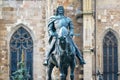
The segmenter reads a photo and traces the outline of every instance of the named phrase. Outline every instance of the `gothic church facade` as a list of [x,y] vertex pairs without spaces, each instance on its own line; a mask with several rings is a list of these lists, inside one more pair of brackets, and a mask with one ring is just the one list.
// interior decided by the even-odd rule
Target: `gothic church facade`
[[[105,1],[99,0],[0,0],[0,80],[12,80],[11,77],[12,73],[18,69],[18,67],[17,63],[20,62],[21,58],[22,50],[24,53],[26,65],[28,71],[31,76],[31,80],[45,80],[46,78],[46,67],[43,66],[43,64],[45,53],[48,49],[48,37],[47,26],[49,17],[55,14],[55,10],[59,5],[63,5],[65,9],[65,15],[71,18],[73,22],[74,26],[74,31],[76,34],[80,34],[80,36],[76,36],[73,38],[78,47],[82,53],[86,63],[84,66],[79,65],[78,61],[75,69],[75,80],[98,80],[99,76],[98,74],[100,71],[100,73],[104,79],[105,80],[120,80],[120,46],[120,1],[118,0],[103,0]],[[59,72],[57,68],[55,68],[52,77],[56,80],[60,79],[59,78]],[[69,80],[69,75],[67,79]]]

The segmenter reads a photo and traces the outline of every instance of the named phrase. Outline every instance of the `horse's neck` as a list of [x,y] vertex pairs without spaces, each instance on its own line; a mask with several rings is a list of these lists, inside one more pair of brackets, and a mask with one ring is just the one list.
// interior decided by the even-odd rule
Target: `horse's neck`
[[62,48],[59,44],[58,46],[58,50],[60,55],[63,54],[67,54],[69,52],[68,49],[69,51],[68,47],[69,49],[68,44],[67,42],[66,45],[63,46],[66,48],[62,49]]

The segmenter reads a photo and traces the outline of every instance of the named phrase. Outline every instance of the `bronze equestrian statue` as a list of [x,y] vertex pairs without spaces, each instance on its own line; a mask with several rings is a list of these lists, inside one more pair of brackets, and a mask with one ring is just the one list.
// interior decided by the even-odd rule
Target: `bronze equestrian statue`
[[[48,32],[50,36],[49,41],[50,46],[50,50],[46,53],[46,58],[44,63],[42,63],[46,66],[47,66],[52,67],[50,66],[49,66],[49,62],[51,58],[54,60],[53,62],[55,62],[56,66],[60,68],[61,67],[57,60],[58,58],[57,59],[54,57],[53,56],[51,57],[51,55],[55,55],[51,53],[55,52],[57,54],[60,52],[57,52],[57,46],[59,46],[62,44],[57,45],[58,40],[59,40],[58,38],[59,34],[58,34],[60,29],[63,27],[64,27],[68,30],[68,34],[67,37],[66,35],[68,41],[67,41],[69,44],[69,49],[68,47],[69,51],[67,52],[72,51],[69,53],[73,53],[74,54],[73,56],[74,58],[74,55],[77,56],[78,60],[79,58],[79,62],[81,65],[85,64],[85,62],[78,48],[72,39],[72,38],[74,34],[74,29],[72,21],[69,17],[64,16],[64,10],[63,6],[58,6],[57,10],[56,11],[56,15],[51,17],[49,22],[48,25]],[[66,32],[67,32],[67,31],[63,31],[63,33]],[[62,79],[60,80],[64,80],[66,79]],[[63,62],[66,63],[66,62],[67,61]],[[52,79],[47,79],[50,80]],[[62,30],[64,30],[63,28]],[[60,32],[62,33],[62,31]],[[72,78],[71,80],[73,80]],[[73,60],[74,62],[74,59]]]

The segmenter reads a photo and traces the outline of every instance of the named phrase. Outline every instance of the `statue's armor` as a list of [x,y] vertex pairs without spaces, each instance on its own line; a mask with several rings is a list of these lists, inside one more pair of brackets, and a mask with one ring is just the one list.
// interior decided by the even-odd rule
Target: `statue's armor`
[[57,33],[58,31],[59,33],[59,29],[62,27],[66,27],[68,30],[69,28],[68,29],[69,25],[70,20],[66,17],[64,17],[64,16],[59,18],[59,16],[56,17],[58,18],[54,21],[54,25]]
[[48,32],[50,36],[49,41],[49,43],[51,43],[53,35],[50,34],[54,33],[58,34],[60,28],[62,27],[66,27],[67,28],[70,35],[72,36],[74,32],[73,25],[71,19],[69,17],[61,16],[52,16],[49,21],[48,26]]

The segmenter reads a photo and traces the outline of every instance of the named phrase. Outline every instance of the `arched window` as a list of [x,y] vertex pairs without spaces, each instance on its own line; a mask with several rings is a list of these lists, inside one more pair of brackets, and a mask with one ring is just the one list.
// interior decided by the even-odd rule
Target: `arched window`
[[24,63],[25,61],[24,67],[26,68],[26,72],[28,72],[30,76],[30,79],[28,80],[33,80],[33,42],[32,38],[27,30],[26,30],[22,27],[20,27],[12,36],[10,42],[10,80],[12,80],[11,77],[11,76],[15,76],[13,73],[21,68],[20,67],[18,64],[18,62],[19,64],[21,60],[22,61],[23,57],[22,59],[22,54],[24,54]]
[[104,38],[103,41],[103,76],[104,80],[118,80],[118,75],[117,77],[118,69],[118,42],[116,36],[110,31],[108,32],[107,33]]

